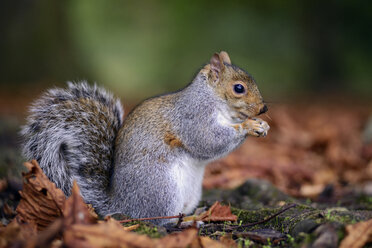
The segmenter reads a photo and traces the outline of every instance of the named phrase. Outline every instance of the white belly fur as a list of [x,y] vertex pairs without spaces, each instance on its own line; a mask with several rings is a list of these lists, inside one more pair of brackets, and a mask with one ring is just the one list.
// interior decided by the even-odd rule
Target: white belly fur
[[231,111],[229,111],[226,109],[221,109],[216,111],[216,119],[217,123],[221,125],[222,126],[228,127],[232,127],[233,125],[242,123],[236,120],[232,120],[234,119],[231,117]]
[[180,201],[175,214],[182,213],[186,214],[190,214],[196,207],[201,198],[202,188],[202,182],[204,174],[205,167],[208,162],[200,161],[196,160],[187,156],[182,159],[180,159],[174,163],[172,170],[172,177],[175,181],[177,186],[177,191]]

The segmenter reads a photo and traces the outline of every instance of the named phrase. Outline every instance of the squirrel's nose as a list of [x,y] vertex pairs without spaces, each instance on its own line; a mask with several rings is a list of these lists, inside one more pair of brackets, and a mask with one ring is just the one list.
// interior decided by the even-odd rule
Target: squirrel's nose
[[264,105],[263,109],[262,107],[258,115],[262,114],[268,111],[268,109],[267,105]]

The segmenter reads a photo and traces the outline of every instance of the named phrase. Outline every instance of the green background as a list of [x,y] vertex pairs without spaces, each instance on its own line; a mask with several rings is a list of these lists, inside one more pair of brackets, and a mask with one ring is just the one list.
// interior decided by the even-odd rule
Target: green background
[[371,71],[372,67],[372,5],[370,1],[273,1],[159,1],[79,0],[57,1],[47,0],[35,1],[22,0],[18,1],[0,1],[0,82],[2,90],[46,88],[55,85],[63,86],[66,81],[88,80],[105,86],[127,101],[136,101],[145,97],[177,89],[189,83],[200,67],[207,63],[214,52],[224,50],[228,52],[233,62],[246,70],[254,76],[265,99],[286,99],[293,96],[312,95],[346,94],[368,99],[372,93]]

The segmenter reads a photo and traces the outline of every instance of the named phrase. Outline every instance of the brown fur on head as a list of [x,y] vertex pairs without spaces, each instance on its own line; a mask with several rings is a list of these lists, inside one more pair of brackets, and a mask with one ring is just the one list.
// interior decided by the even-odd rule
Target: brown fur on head
[[[267,111],[267,108],[253,78],[248,73],[236,66],[231,64],[229,56],[226,52],[222,51],[219,53],[215,53],[212,57],[209,65],[207,65],[205,69],[209,69],[208,75],[209,83],[216,91],[219,96],[225,101],[232,111],[232,117],[238,119],[242,120],[256,116]],[[234,89],[236,86],[240,89],[244,88],[242,92],[238,92]]]

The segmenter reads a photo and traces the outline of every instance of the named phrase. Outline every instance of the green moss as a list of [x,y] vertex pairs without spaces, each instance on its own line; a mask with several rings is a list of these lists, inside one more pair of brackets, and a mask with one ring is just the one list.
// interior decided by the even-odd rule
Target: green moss
[[356,203],[357,201],[357,203],[362,205],[364,209],[368,210],[372,210],[372,196],[364,195],[362,195],[358,197]]
[[267,208],[259,210],[245,210],[239,209],[232,207],[231,209],[232,213],[238,216],[238,222],[241,221],[245,224],[254,222],[261,221],[262,219],[275,213],[278,210],[273,209],[269,209]]
[[295,208],[295,209],[300,210],[313,210],[315,209],[307,205],[303,204],[298,204],[298,202]]
[[339,242],[340,241],[344,238],[346,233],[345,234],[345,229],[343,228],[344,229],[339,229],[337,232]]
[[324,217],[325,215],[325,221],[332,222],[338,222],[344,224],[353,224],[357,222],[364,220],[362,219],[353,213],[344,208],[330,208],[323,211],[325,212]]
[[[268,228],[273,229],[279,231],[283,233],[290,233],[295,226],[300,222],[309,219],[316,223],[321,223],[322,219],[320,214],[322,210],[317,210],[312,208],[305,205],[300,204],[295,207],[286,211],[283,213],[268,221],[258,225],[250,227],[249,229],[253,229]],[[283,208],[263,208],[259,210],[244,210],[240,209],[232,208],[232,213],[238,215],[238,223],[242,222],[242,225],[256,222],[261,221],[279,212]]]
[[316,235],[314,233],[308,234],[302,233],[296,238],[296,242],[298,243],[302,243],[302,245],[308,245],[313,243],[316,239]]
[[139,234],[144,234],[150,237],[151,238],[160,238],[164,236],[165,236],[166,232],[163,230],[162,229],[164,228],[156,226],[150,223],[142,222],[138,221],[134,221],[132,222],[126,223],[122,226],[130,226],[138,224],[141,225],[136,229],[132,231]]

